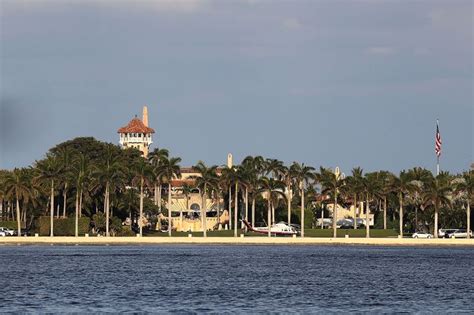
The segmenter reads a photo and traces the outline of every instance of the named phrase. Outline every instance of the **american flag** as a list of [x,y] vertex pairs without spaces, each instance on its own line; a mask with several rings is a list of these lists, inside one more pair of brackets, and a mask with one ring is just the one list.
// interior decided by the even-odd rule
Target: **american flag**
[[442,143],[440,134],[439,129],[439,122],[437,121],[436,129],[435,142],[435,152],[438,158],[441,154],[441,147]]

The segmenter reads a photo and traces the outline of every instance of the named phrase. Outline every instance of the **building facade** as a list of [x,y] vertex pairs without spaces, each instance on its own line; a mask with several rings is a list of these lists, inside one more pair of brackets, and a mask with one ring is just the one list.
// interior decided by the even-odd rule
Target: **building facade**
[[152,139],[152,135],[156,132],[148,126],[148,110],[145,105],[143,108],[143,120],[141,120],[136,116],[125,126],[118,129],[119,137],[119,142],[122,148],[136,148],[141,152],[144,157],[148,156],[150,146],[153,142]]

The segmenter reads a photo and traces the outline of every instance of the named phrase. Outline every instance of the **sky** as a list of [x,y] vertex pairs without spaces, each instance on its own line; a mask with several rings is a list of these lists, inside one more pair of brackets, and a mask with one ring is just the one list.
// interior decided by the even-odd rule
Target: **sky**
[[134,1],[50,1],[0,0],[0,168],[24,167],[42,158],[49,148],[63,141],[84,136],[118,144],[117,130],[148,105],[150,126],[156,130],[153,147],[167,147],[173,156],[182,157],[182,166],[192,166],[200,159],[209,164],[225,164],[229,151],[239,163],[246,155],[260,155],[289,163],[297,161],[316,167],[339,167],[346,173],[358,165],[366,171],[387,170],[394,172],[418,166],[436,171],[434,147],[436,119],[439,119],[442,142],[441,169],[456,172],[468,169],[474,155],[473,126],[473,1],[391,1],[360,0],[344,1],[265,1],[261,0],[233,1],[192,0]]

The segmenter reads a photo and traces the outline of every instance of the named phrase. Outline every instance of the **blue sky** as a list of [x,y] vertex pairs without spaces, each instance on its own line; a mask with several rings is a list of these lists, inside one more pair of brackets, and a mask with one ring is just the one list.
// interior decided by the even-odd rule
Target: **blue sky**
[[193,165],[200,159],[209,164],[224,164],[228,152],[232,152],[238,162],[247,155],[261,155],[289,162],[298,161],[315,166],[339,166],[346,172],[358,165],[368,171],[385,169],[396,172],[419,165],[435,171],[434,137],[435,121],[439,117],[443,146],[440,168],[454,172],[466,170],[473,159],[473,1],[262,1],[258,0],[238,1],[177,0],[155,1],[43,1],[1,0],[0,107],[0,168],[29,165],[57,143],[80,136],[90,136],[118,144],[117,129],[127,123],[145,104],[149,106],[150,124],[156,131],[155,145],[168,148],[172,154],[183,158],[183,165]]

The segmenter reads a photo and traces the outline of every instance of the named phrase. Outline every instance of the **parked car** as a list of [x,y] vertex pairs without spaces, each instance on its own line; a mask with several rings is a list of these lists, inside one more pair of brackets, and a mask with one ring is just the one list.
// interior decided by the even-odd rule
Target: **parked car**
[[448,236],[456,231],[456,229],[440,229],[438,235],[438,237],[443,238],[448,238],[451,236]]
[[412,236],[412,238],[427,238],[429,239],[433,238],[433,235],[429,233],[425,232],[415,232]]
[[0,227],[0,232],[3,232],[5,235],[2,236],[12,236],[14,235],[14,231],[10,229],[4,227]]
[[0,237],[5,237],[6,235],[7,234],[3,231],[0,231]]
[[[30,235],[30,230],[28,229],[21,229],[21,235],[19,236],[30,236],[31,234]],[[15,237],[16,236],[18,236],[18,232],[16,229],[14,232]]]
[[[455,238],[467,238],[467,230],[465,229],[457,229],[450,233],[449,232],[447,237],[450,238],[454,237]],[[470,229],[469,234],[471,238],[472,236],[472,232]]]

